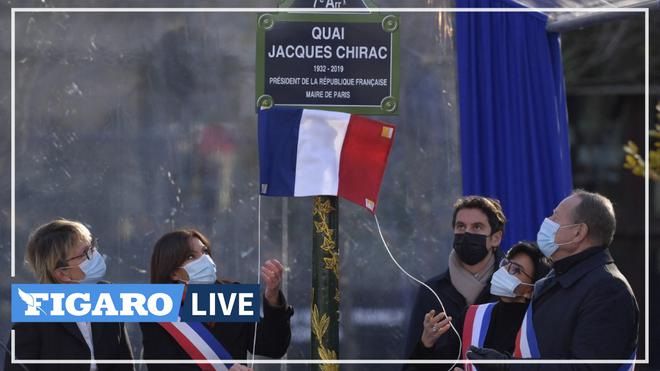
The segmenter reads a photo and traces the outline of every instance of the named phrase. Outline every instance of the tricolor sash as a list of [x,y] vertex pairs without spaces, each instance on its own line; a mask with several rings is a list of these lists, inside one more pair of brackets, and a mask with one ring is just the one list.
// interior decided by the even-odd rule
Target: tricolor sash
[[538,344],[533,324],[533,314],[532,303],[530,302],[522,322],[521,328],[518,332],[515,343],[513,358],[533,358],[537,359],[540,358],[540,352],[538,348]]
[[[471,344],[478,347],[483,347],[490,322],[492,311],[496,303],[486,303],[488,304],[472,305],[468,308],[465,319],[462,337],[463,344],[462,357],[467,360],[466,354]],[[465,371],[476,371],[476,368],[470,363],[465,362]]]
[[[522,325],[517,335],[515,344],[514,355],[513,353],[514,358],[531,358],[540,359],[541,357],[535,332],[533,325],[533,314],[532,303],[530,303],[524,317]],[[622,364],[616,371],[634,371],[634,363],[629,364]],[[636,358],[637,349],[635,349],[629,359],[634,361]]]
[[[159,322],[159,325],[165,329],[193,360],[232,360],[231,356],[222,345],[215,337],[202,323],[196,322]],[[204,371],[228,371],[233,365],[233,363],[205,363],[201,362],[197,365]]]

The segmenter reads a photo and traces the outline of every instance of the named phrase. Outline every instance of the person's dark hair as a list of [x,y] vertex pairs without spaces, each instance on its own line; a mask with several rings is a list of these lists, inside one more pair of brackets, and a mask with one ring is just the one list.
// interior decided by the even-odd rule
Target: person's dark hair
[[571,194],[577,197],[581,200],[573,210],[573,221],[575,224],[584,223],[588,226],[588,233],[590,238],[595,242],[602,245],[609,246],[613,239],[616,228],[616,218],[612,203],[609,199],[600,194],[578,189]]
[[512,246],[507,253],[506,258],[510,259],[519,254],[525,254],[530,257],[534,265],[534,269],[533,282],[535,282],[547,275],[552,267],[552,263],[541,251],[535,242],[527,241],[520,241]]
[[151,283],[169,283],[173,282],[171,276],[175,269],[181,267],[188,257],[192,252],[192,238],[198,238],[208,249],[208,255],[212,257],[211,246],[207,238],[200,232],[194,229],[182,229],[165,234],[158,240],[154,246],[151,258],[151,268],[150,272],[151,278]]
[[501,206],[499,200],[492,198],[472,195],[459,198],[455,203],[452,219],[452,228],[455,226],[456,216],[459,211],[463,209],[479,209],[487,216],[491,230],[491,235],[499,231],[504,231],[504,227],[506,223],[506,219]]

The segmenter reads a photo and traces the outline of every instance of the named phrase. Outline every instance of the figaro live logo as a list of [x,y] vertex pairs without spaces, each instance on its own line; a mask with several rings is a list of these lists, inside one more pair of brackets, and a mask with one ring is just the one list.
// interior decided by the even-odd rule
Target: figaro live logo
[[192,322],[259,322],[260,294],[259,285],[246,284],[219,284],[199,285],[163,284],[78,284],[74,285],[52,284],[12,284],[12,322],[175,322],[179,321]]

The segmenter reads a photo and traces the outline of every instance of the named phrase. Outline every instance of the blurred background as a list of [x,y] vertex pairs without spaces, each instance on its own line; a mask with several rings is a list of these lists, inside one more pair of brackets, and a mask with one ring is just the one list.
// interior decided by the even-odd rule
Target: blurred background
[[[16,43],[16,279],[9,280],[10,256],[10,7],[107,7],[104,1],[6,1],[0,4],[0,175],[0,269],[8,274],[0,283],[0,341],[5,344],[10,328],[9,284],[33,282],[32,275],[22,262],[28,234],[39,225],[58,217],[82,220],[98,239],[108,266],[107,279],[115,283],[149,282],[148,267],[152,247],[158,237],[174,228],[195,227],[211,238],[220,276],[246,283],[257,282],[258,156],[254,102],[256,14],[252,13],[194,12],[160,13],[89,13],[17,12],[14,32]],[[445,270],[452,237],[451,216],[453,201],[462,194],[453,14],[433,12],[401,15],[401,66],[400,115],[377,118],[399,127],[380,195],[379,220],[395,258],[414,275],[425,280]],[[562,49],[568,101],[574,186],[603,193],[613,200],[619,220],[612,254],[633,288],[644,316],[644,180],[624,167],[624,145],[631,139],[643,147],[645,114],[656,122],[653,106],[660,98],[660,43],[660,14],[651,14],[651,112],[644,111],[644,31],[642,15],[562,33]],[[402,358],[409,312],[417,287],[393,265],[379,239],[371,214],[357,206],[340,200],[340,277],[341,297],[340,358]],[[287,358],[306,359],[310,356],[310,334],[312,198],[262,198],[262,261],[276,257],[288,267],[283,290],[296,311],[292,321],[293,338]],[[660,182],[651,183],[651,283],[659,280]],[[640,324],[640,358],[644,358],[644,328],[651,326],[651,350],[659,346],[658,322]],[[274,7],[277,1],[227,1],[221,6]],[[163,6],[154,1],[115,1],[114,7],[140,7]],[[452,7],[453,1],[420,1],[405,3],[412,7]],[[217,7],[213,1],[178,1],[176,7]],[[135,355],[141,354],[140,329],[130,324]],[[344,365],[345,370],[385,369],[398,370],[399,366]],[[659,308],[657,283],[651,286],[651,308]],[[259,370],[306,369],[302,366],[257,366]],[[380,7],[398,6],[400,2],[379,0]]]

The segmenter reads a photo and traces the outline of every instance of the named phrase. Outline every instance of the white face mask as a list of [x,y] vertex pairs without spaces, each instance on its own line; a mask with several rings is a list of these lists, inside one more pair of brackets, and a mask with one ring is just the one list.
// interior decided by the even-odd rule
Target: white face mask
[[508,273],[506,265],[498,269],[493,275],[491,279],[491,286],[490,293],[495,296],[506,297],[514,298],[519,296],[515,294],[515,289],[520,285],[534,286],[533,284],[529,284],[521,282],[517,277]]
[[537,243],[541,251],[547,258],[551,258],[551,257],[562,245],[566,245],[571,243],[574,241],[570,241],[565,243],[557,244],[555,241],[557,233],[559,229],[564,228],[575,226],[580,224],[574,224],[563,226],[561,226],[557,223],[547,218],[545,218],[537,234]]
[[106,266],[104,258],[97,250],[94,250],[91,258],[83,261],[79,266],[79,267],[86,276],[79,282],[84,283],[95,283],[102,279],[106,272]]
[[215,263],[209,255],[204,254],[199,258],[192,261],[182,267],[187,273],[189,277],[189,284],[211,284],[215,282],[217,272]]

